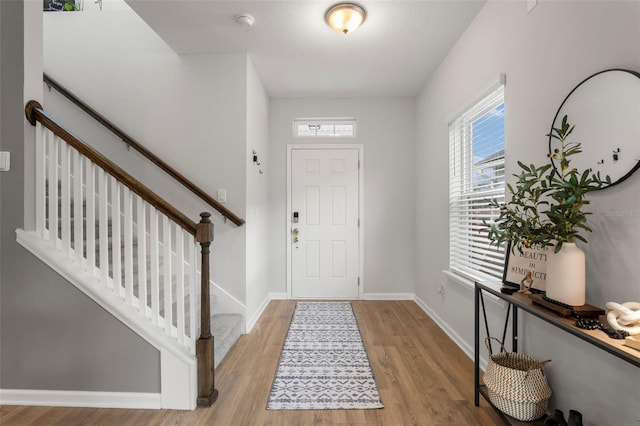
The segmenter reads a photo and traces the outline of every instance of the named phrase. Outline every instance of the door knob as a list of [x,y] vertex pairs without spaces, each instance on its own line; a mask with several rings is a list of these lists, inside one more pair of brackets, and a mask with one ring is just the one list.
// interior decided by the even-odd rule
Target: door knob
[[293,235],[292,242],[296,244],[296,248],[298,248],[298,244],[299,238],[298,239],[299,232],[298,228],[294,228],[292,231],[292,237]]

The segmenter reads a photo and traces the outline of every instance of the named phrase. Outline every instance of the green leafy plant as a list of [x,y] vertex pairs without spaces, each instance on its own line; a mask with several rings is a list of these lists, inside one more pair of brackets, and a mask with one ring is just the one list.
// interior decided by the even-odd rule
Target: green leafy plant
[[518,179],[514,186],[506,184],[512,199],[506,203],[500,203],[495,200],[490,200],[490,206],[499,209],[499,217],[492,222],[484,221],[489,230],[488,237],[494,245],[500,245],[506,242],[511,242],[512,251],[516,248],[522,252],[522,248],[553,246],[555,254],[560,251],[564,243],[572,243],[576,240],[587,242],[581,233],[593,231],[587,224],[587,216],[592,213],[582,210],[590,202],[585,197],[588,193],[611,183],[610,177],[601,178],[599,172],[594,174],[590,169],[580,171],[570,166],[571,157],[582,152],[580,143],[567,141],[575,126],[570,125],[565,114],[560,126],[547,135],[560,142],[561,147],[548,154],[549,160],[554,160],[556,167],[551,163],[538,167],[533,164],[527,165],[518,161],[521,172],[513,175]]

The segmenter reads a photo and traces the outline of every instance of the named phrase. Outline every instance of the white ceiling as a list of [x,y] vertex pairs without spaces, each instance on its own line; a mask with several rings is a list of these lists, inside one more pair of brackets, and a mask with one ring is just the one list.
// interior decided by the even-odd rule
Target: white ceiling
[[[248,54],[270,97],[340,97],[415,96],[483,5],[485,0],[363,0],[358,2],[367,10],[368,16],[361,28],[348,35],[339,34],[328,27],[324,21],[324,13],[336,1],[296,0],[233,0],[127,0],[128,4],[179,54],[210,54],[243,52]],[[237,14],[250,14],[256,19],[252,28],[243,28],[234,21]]]

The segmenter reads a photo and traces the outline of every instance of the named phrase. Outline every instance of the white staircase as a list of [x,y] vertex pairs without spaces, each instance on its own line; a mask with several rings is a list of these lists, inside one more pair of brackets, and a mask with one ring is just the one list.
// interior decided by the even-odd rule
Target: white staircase
[[[200,246],[196,240],[197,224],[184,217],[179,225],[39,123],[36,129],[36,209],[35,231],[16,230],[18,242],[59,273],[148,342],[159,350],[161,355],[161,408],[194,409],[198,396],[198,367],[196,357],[196,341],[200,332]],[[242,315],[212,315],[212,333],[215,338],[215,366],[221,360],[243,330]]]

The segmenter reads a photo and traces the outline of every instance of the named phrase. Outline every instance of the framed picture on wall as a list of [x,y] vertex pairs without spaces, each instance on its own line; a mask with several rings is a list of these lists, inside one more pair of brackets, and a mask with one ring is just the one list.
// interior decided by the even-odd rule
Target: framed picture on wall
[[526,248],[522,247],[522,252],[517,248],[512,251],[510,242],[507,247],[504,271],[503,272],[503,283],[508,286],[517,287],[521,290],[536,293],[544,292],[546,289],[546,263],[548,255],[554,247],[544,247]]

